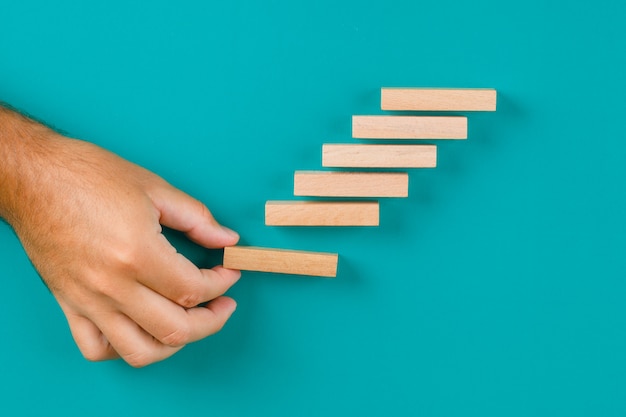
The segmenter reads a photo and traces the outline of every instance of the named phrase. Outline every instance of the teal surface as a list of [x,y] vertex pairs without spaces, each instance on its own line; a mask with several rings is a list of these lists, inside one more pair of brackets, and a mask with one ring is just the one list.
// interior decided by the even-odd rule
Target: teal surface
[[[341,258],[337,280],[249,273],[230,291],[240,307],[221,333],[191,345],[167,361],[137,370],[121,362],[89,363],[79,355],[57,303],[43,286],[9,227],[0,224],[1,315],[4,339],[0,348],[0,415],[128,416],[132,415],[291,416],[622,416],[626,414],[626,104],[626,3],[619,1],[572,2],[432,1],[316,1],[151,2],[3,1],[0,7],[0,98],[78,137],[92,141],[150,169],[206,203],[221,222],[241,232],[243,244],[338,252]],[[411,171],[410,198],[383,200],[380,228],[271,228],[263,225],[265,199],[291,199],[294,169],[320,169],[322,142],[350,142],[350,115],[379,113],[380,86],[495,87],[498,91],[498,112],[469,114],[469,141],[439,142],[439,167]],[[178,248],[200,266],[212,266],[220,257],[171,234]]]

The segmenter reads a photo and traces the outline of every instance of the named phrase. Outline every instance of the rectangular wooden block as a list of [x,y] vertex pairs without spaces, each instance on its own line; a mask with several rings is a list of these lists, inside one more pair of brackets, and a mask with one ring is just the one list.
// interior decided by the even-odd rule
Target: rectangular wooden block
[[379,226],[379,205],[378,201],[370,202],[348,202],[292,201],[267,201],[265,208],[265,224],[269,226]]
[[467,117],[461,116],[359,116],[354,115],[352,119],[352,134],[353,138],[373,139],[377,138],[384,139],[467,139]]
[[338,260],[338,254],[331,253],[311,252],[257,247],[235,246],[224,248],[224,256],[223,267],[231,269],[289,274],[319,276],[326,277],[336,277]]
[[436,167],[437,157],[437,149],[435,145],[370,145],[348,144],[324,144],[322,151],[322,166],[327,167],[392,168],[427,168]]
[[381,109],[386,110],[429,111],[496,111],[496,89],[461,89],[439,88],[381,88]]
[[330,171],[296,171],[294,175],[294,195],[299,196],[334,197],[407,197],[409,180],[408,173],[402,172],[389,172],[385,173],[375,172],[352,172]]

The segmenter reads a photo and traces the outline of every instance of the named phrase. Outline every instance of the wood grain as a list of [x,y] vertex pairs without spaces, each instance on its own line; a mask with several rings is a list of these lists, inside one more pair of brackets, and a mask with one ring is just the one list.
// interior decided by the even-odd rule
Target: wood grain
[[370,145],[348,144],[324,144],[322,151],[322,165],[325,167],[347,167],[370,168],[429,168],[436,167],[437,159],[437,147],[434,145]]
[[386,110],[415,111],[495,111],[497,94],[495,89],[460,89],[438,88],[381,88],[381,109]]
[[338,254],[334,253],[311,252],[291,250],[244,246],[233,246],[224,248],[224,256],[223,267],[230,269],[302,275],[329,277],[336,277],[338,260]]
[[352,138],[373,139],[379,138],[382,139],[467,139],[467,117],[461,116],[363,116],[355,115],[352,119]]
[[334,197],[407,197],[409,180],[408,173],[402,172],[352,172],[330,171],[296,171],[294,175],[294,196]]
[[379,226],[379,202],[339,202],[317,201],[267,201],[265,207],[265,224],[269,226]]

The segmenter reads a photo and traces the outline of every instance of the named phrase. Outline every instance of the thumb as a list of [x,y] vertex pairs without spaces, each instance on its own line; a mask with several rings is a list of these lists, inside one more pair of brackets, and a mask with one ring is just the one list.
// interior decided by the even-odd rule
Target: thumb
[[159,223],[165,226],[183,232],[193,241],[207,248],[221,248],[234,245],[239,241],[239,234],[219,224],[214,218],[209,210],[204,204],[181,191],[165,183],[162,187],[150,193],[152,200],[160,215]]

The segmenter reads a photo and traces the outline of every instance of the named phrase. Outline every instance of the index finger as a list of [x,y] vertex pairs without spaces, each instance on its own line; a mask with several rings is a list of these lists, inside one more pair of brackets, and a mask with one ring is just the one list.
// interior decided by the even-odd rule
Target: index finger
[[233,285],[237,282],[241,275],[240,271],[228,269],[218,266],[211,269],[200,269],[181,254],[160,234],[150,247],[143,254],[137,266],[136,280],[142,284],[179,305],[188,308],[193,307],[222,295]]

